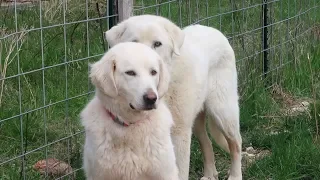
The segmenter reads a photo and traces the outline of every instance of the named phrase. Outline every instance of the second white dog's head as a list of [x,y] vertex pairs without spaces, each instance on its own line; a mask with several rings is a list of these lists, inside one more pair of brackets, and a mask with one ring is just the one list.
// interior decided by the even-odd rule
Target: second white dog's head
[[170,76],[166,66],[161,58],[157,53],[144,44],[129,42],[117,44],[113,47],[97,62],[92,65],[90,76],[92,82],[100,93],[115,100],[123,106],[127,106],[136,110],[150,110],[156,108],[157,102],[166,92],[168,88]]
[[110,46],[112,47],[117,44],[123,42],[137,42],[142,43],[150,47],[156,51],[163,59],[169,65],[173,62],[171,62],[173,54],[180,55],[180,49],[184,43],[185,35],[183,31],[177,26],[173,23],[167,19],[159,16],[149,15],[141,15],[139,16],[134,16],[124,21],[113,27],[109,30],[105,32],[105,37]]

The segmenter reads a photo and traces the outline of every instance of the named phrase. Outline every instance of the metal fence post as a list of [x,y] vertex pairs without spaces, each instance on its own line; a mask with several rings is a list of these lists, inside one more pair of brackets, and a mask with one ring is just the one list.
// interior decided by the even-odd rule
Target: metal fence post
[[265,82],[268,87],[269,83],[269,80],[268,82],[267,76],[269,68],[268,51],[269,53],[268,46],[268,0],[262,0],[263,3],[262,8],[262,22],[263,26],[262,31],[262,39],[263,57],[263,76],[266,81],[267,82]]
[[114,16],[115,15],[116,15],[118,11],[117,0],[108,0],[108,12],[109,12],[108,16],[112,16],[112,17],[109,18],[109,29],[110,29],[115,25],[119,22],[118,21],[117,16]]

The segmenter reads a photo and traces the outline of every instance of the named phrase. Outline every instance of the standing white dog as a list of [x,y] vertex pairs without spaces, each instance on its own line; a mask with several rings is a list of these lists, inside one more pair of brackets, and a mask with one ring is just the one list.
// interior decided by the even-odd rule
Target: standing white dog
[[189,26],[182,30],[177,26],[167,19],[159,16],[146,15],[132,17],[113,27],[105,33],[106,39],[111,47],[121,42],[132,41],[142,43],[154,49],[164,60],[169,66],[171,74],[171,82],[169,86],[169,90],[165,98],[172,113],[175,124],[172,130],[172,138],[175,149],[180,180],[187,180],[189,172],[190,150],[192,128],[199,140],[204,157],[204,175],[203,179],[218,179],[218,173],[215,166],[214,155],[211,142],[208,137],[205,126],[205,114],[208,113],[211,118],[209,125],[211,134],[219,145],[231,154],[231,166],[229,180],[238,180],[242,179],[241,165],[241,147],[242,141],[240,133],[238,97],[237,86],[237,76],[234,52],[227,39],[221,32],[213,28],[199,25],[195,25]]
[[147,46],[137,43],[128,42],[119,44],[110,49],[102,58],[101,60],[92,65],[91,73],[90,75],[92,82],[96,87],[96,95],[85,108],[81,113],[82,122],[85,128],[86,139],[84,149],[84,169],[88,180],[178,180],[178,170],[170,134],[170,129],[173,124],[171,113],[161,99],[166,92],[168,88],[170,76],[165,64],[157,53]]

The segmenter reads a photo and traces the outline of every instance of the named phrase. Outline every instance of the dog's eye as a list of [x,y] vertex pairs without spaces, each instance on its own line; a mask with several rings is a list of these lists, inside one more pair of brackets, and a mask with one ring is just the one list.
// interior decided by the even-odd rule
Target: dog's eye
[[152,69],[151,74],[153,76],[157,74],[157,71],[153,70]]
[[133,71],[126,71],[125,73],[130,76],[136,76],[136,73]]
[[162,44],[160,41],[156,41],[156,43],[155,41],[153,45],[154,47],[155,48],[160,47]]
[[137,44],[138,40],[137,39],[133,39],[135,40],[132,40],[132,42],[136,42]]

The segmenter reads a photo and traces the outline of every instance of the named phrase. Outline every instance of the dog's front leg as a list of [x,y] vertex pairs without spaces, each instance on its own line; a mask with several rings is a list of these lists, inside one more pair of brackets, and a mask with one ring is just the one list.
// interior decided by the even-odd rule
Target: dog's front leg
[[189,174],[190,153],[191,138],[192,132],[192,128],[190,127],[175,125],[172,129],[172,140],[176,157],[176,162],[178,167],[179,175],[179,179],[182,180],[188,180]]

